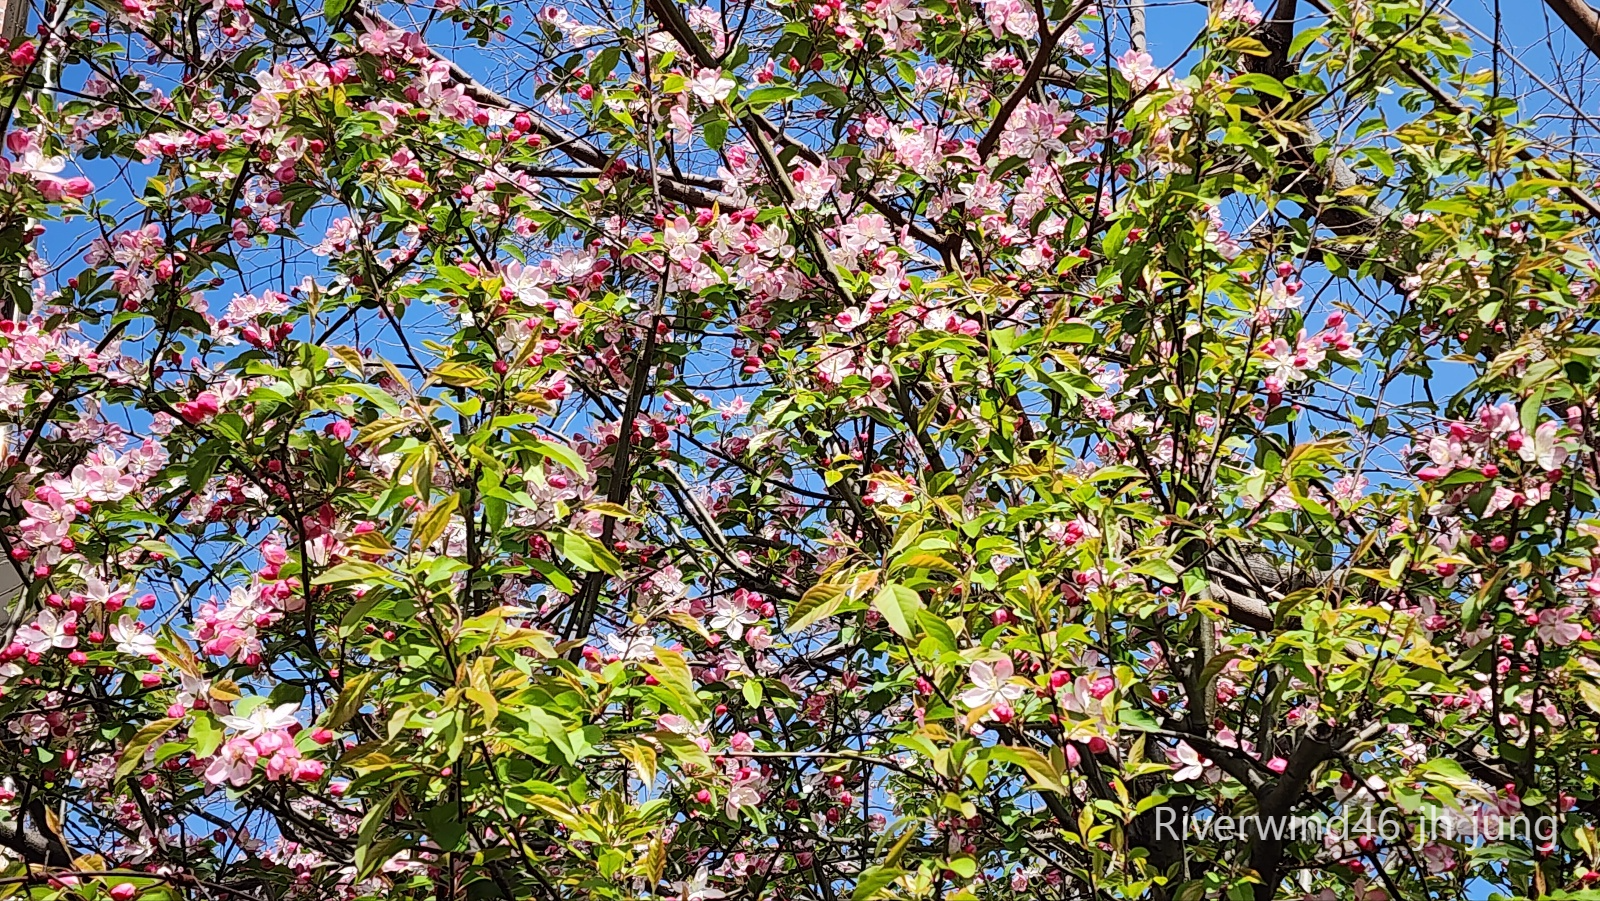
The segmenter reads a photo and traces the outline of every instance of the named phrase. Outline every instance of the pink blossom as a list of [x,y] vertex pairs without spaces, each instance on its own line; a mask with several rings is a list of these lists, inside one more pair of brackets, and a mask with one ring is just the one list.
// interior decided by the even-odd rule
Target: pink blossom
[[1165,79],[1165,72],[1154,65],[1153,59],[1149,53],[1130,49],[1117,59],[1116,65],[1118,70],[1129,82],[1135,91],[1141,91]]
[[1174,772],[1173,779],[1179,782],[1192,781],[1206,776],[1212,764],[1210,760],[1197,752],[1185,741],[1180,741],[1174,749],[1168,752],[1169,756],[1173,761]]
[[1561,425],[1552,420],[1540,424],[1531,438],[1524,437],[1516,452],[1523,461],[1535,463],[1543,470],[1548,472],[1560,469],[1568,458],[1569,452],[1557,435]]
[[704,104],[711,105],[722,102],[728,98],[736,84],[734,80],[713,69],[703,68],[696,73],[690,84],[693,94]]
[[193,400],[176,404],[175,408],[183,419],[192,425],[201,423],[217,415],[220,410],[220,399],[216,393],[211,391],[204,391]]
[[1538,613],[1536,619],[1536,632],[1543,641],[1558,646],[1566,646],[1578,640],[1582,634],[1583,628],[1581,624],[1571,621],[1571,616],[1579,611],[1574,607],[1548,608]]
[[957,696],[959,701],[970,708],[999,705],[1008,705],[1022,697],[1027,688],[1014,679],[1014,665],[1008,657],[1003,657],[993,662],[980,660],[973,663],[969,669],[969,677],[973,686]]
[[1217,14],[1220,21],[1238,21],[1248,26],[1253,27],[1260,24],[1264,14],[1249,0],[1227,0]]
[[250,741],[242,738],[234,738],[224,744],[205,771],[204,777],[212,785],[230,784],[239,788],[249,782],[253,775],[255,766],[259,756],[255,747]]
[[31,654],[42,654],[53,648],[68,650],[78,647],[76,634],[78,623],[78,613],[70,611],[60,614],[50,608],[39,611],[34,621],[22,627],[16,635],[16,640]]

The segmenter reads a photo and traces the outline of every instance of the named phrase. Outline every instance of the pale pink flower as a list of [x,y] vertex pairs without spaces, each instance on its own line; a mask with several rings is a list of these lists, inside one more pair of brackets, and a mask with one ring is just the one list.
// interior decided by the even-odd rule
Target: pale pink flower
[[743,637],[746,627],[759,622],[760,616],[749,608],[748,603],[742,593],[728,594],[717,597],[713,607],[714,614],[710,622],[711,628],[724,632],[736,641]]
[[287,729],[295,723],[299,705],[292,703],[280,705],[276,707],[263,703],[252,709],[247,716],[230,715],[222,717],[223,724],[239,731],[239,737],[246,739],[254,739],[268,733]]
[[1007,705],[1022,697],[1026,690],[1025,686],[1014,680],[1014,666],[1009,658],[1003,657],[992,663],[982,660],[974,662],[968,671],[973,686],[960,694],[957,699],[970,708],[978,708],[988,706]]
[[1209,759],[1201,755],[1186,742],[1180,741],[1176,748],[1168,752],[1174,763],[1174,780],[1180,782],[1196,780],[1204,777],[1210,764]]
[[1581,637],[1583,630],[1582,624],[1571,621],[1572,615],[1578,611],[1575,607],[1546,608],[1537,615],[1536,633],[1546,642],[1558,646],[1570,645]]
[[1554,420],[1540,424],[1532,437],[1525,436],[1517,452],[1522,460],[1535,463],[1546,472],[1553,471],[1562,467],[1570,454],[1557,436],[1560,425]]
[[736,84],[734,80],[713,69],[703,68],[698,71],[690,83],[690,87],[697,99],[708,105],[715,104],[727,99]]
[[221,785],[227,783],[240,788],[251,780],[259,755],[252,742],[242,738],[234,738],[224,744],[205,771],[204,777],[211,785]]
[[39,612],[34,622],[24,626],[18,631],[16,639],[29,653],[42,654],[53,648],[69,650],[78,646],[76,632],[78,613],[69,611],[61,615],[50,609],[44,609]]

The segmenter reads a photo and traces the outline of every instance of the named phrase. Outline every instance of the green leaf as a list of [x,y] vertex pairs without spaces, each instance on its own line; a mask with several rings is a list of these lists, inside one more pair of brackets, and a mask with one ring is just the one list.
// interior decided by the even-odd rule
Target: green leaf
[[1236,91],[1248,90],[1258,94],[1266,94],[1281,99],[1287,99],[1288,95],[1287,91],[1280,81],[1268,75],[1259,73],[1250,73],[1235,77],[1229,85]]
[[925,569],[954,576],[960,576],[960,570],[946,559],[936,554],[926,551],[912,551],[898,557],[892,562],[890,570],[895,572],[905,569]]
[[893,867],[898,865],[906,849],[917,835],[919,830],[915,828],[905,828],[900,836],[884,857],[883,867]]
[[1069,344],[1090,344],[1096,342],[1097,334],[1090,323],[1069,321],[1061,323],[1052,330],[1051,339]]
[[373,403],[389,416],[401,416],[402,409],[397,401],[389,394],[376,386],[362,383],[341,382],[319,390],[335,398],[345,395],[353,395],[361,397]]
[[523,719],[530,725],[532,733],[545,741],[548,747],[558,753],[566,763],[575,763],[579,756],[573,744],[572,737],[577,727],[558,718],[543,708],[533,707],[523,712]]
[[925,607],[916,591],[898,583],[891,582],[884,585],[873,599],[872,605],[884,618],[895,633],[903,638],[910,639],[916,634],[912,624],[916,621],[917,613]]
[[885,889],[907,873],[896,866],[872,866],[861,872],[851,896],[851,901],[871,901],[881,895]]
[[313,581],[313,585],[325,585],[349,582],[394,582],[394,577],[389,570],[376,564],[360,560],[347,560],[319,574]]
[[341,638],[347,638],[354,634],[363,625],[367,616],[379,602],[385,599],[385,592],[369,590],[347,610],[341,618],[339,628],[339,634]]
[[760,112],[775,104],[800,97],[800,92],[792,87],[785,85],[768,85],[753,90],[746,96],[745,101],[753,111]]
[[420,815],[428,833],[435,841],[441,850],[450,851],[461,849],[466,835],[466,826],[462,819],[460,809],[454,805],[439,803]]
[[528,438],[517,442],[539,453],[543,456],[575,472],[580,482],[587,480],[587,469],[581,457],[570,448],[537,438]]
[[1392,178],[1396,172],[1396,167],[1392,155],[1382,148],[1374,147],[1362,148],[1362,154],[1370,164],[1374,166],[1387,178]]
[[425,550],[430,548],[441,538],[448,526],[459,501],[459,494],[453,493],[446,496],[417,518],[411,533],[411,545],[412,549]]
[[588,536],[569,530],[564,530],[556,534],[556,545],[562,557],[584,572],[593,572],[602,571],[614,576],[619,570],[619,564],[615,557],[596,540]]
[[196,758],[210,757],[223,743],[224,731],[222,726],[210,712],[197,712],[193,716],[188,728],[189,738],[194,744],[192,751]]
[[1292,59],[1296,57],[1312,43],[1322,37],[1329,29],[1325,26],[1315,26],[1301,29],[1296,33],[1289,46],[1287,56]]
[[676,706],[681,714],[698,719],[703,709],[695,689],[691,670],[683,656],[672,650],[657,648],[656,653],[657,664],[641,663],[641,668],[656,679],[660,686],[679,702]]
[[728,128],[727,120],[720,118],[716,118],[706,123],[702,133],[703,138],[707,146],[713,150],[719,150],[724,144]]
[[1113,465],[1100,468],[1092,473],[1087,480],[1091,483],[1126,478],[1144,479],[1144,475],[1142,471],[1135,467],[1128,465]]
[[1600,714],[1600,686],[1586,680],[1580,679],[1576,680],[1580,695],[1585,704],[1595,713]]
[[932,640],[940,651],[958,651],[956,636],[950,625],[929,610],[920,610],[917,615],[917,622],[929,638],[924,640],[925,645],[928,640]]
[[1169,584],[1178,584],[1181,580],[1179,573],[1167,559],[1154,559],[1145,561],[1133,567],[1134,572],[1143,575],[1149,576],[1159,581]]
[[1439,757],[1425,762],[1413,771],[1413,776],[1425,776],[1432,780],[1463,790],[1472,790],[1478,786],[1458,762],[1449,758]]
[[367,691],[378,678],[378,673],[374,671],[366,671],[346,681],[335,702],[329,709],[324,718],[324,725],[330,729],[338,729],[350,720],[364,705]]
[[156,741],[180,723],[180,718],[164,718],[152,722],[139,729],[122,750],[116,773],[118,779],[126,778],[142,764],[144,755]]
[[658,753],[654,747],[643,741],[619,741],[614,743],[623,757],[633,763],[642,782],[647,785],[654,783],[657,770]]
[[648,736],[664,748],[683,766],[697,769],[702,772],[709,772],[712,768],[710,757],[689,737],[667,730],[660,730]]
[[816,622],[835,613],[847,598],[846,587],[830,582],[819,582],[810,588],[792,605],[785,631],[791,634],[797,634]]
[[1148,712],[1135,708],[1123,708],[1118,711],[1118,721],[1120,725],[1139,731],[1150,732],[1160,731],[1160,725]]
[[400,789],[395,787],[384,799],[371,805],[358,827],[355,860],[359,879],[365,879],[383,863],[386,858],[379,851],[381,847],[373,847],[377,833],[389,811],[398,796]]
[[1063,794],[1067,791],[1062,779],[1062,775],[1048,757],[1030,748],[1001,745],[993,748],[990,753],[991,758],[1014,764],[1022,768],[1038,786],[1058,794]]

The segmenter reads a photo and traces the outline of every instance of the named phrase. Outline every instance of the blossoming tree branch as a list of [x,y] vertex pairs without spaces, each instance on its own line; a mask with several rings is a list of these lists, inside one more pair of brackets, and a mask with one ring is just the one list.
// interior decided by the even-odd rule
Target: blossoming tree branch
[[[1223,0],[1185,5],[1056,0],[666,0],[536,6],[511,1],[47,0],[4,46],[0,320],[0,898],[826,901],[1594,898],[1600,873],[1600,530],[1594,438],[1600,383],[1594,199],[1581,106],[1556,130],[1507,86],[1512,64],[1496,37],[1419,0]],[[1325,837],[1270,830],[1275,819],[1368,815],[1396,829]],[[1220,817],[1255,823],[1245,836],[1170,827]],[[1586,4],[1548,0],[1588,47]]]

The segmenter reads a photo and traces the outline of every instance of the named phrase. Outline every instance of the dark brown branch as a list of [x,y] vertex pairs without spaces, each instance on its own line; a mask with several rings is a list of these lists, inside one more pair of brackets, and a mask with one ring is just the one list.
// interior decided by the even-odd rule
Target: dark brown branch
[[[796,227],[815,262],[818,274],[848,304],[855,304],[855,295],[837,264],[828,253],[817,228],[793,216],[793,206],[798,194],[767,133],[772,123],[749,111],[738,120],[785,205],[790,211]],[[675,0],[647,0],[646,7],[655,14],[663,27],[695,60],[701,68],[720,69],[718,63],[694,33]]]
[[1573,34],[1579,38],[1595,57],[1600,57],[1600,13],[1583,0],[1545,0],[1547,6],[1551,8]]
[[14,819],[0,819],[0,846],[11,850],[28,863],[46,866],[65,867],[72,865],[74,856],[61,836],[49,828],[44,803],[36,798],[30,804],[18,810]]
[[1021,81],[1007,98],[986,132],[980,140],[977,147],[979,158],[986,161],[996,147],[1012,115],[1049,66],[1055,47],[1061,38],[1091,6],[1089,0],[1080,0],[1068,14],[1059,26],[1052,30],[1047,27],[1047,16],[1042,0],[1036,0],[1034,6],[1035,14],[1038,18],[1041,40],[1033,60]]

